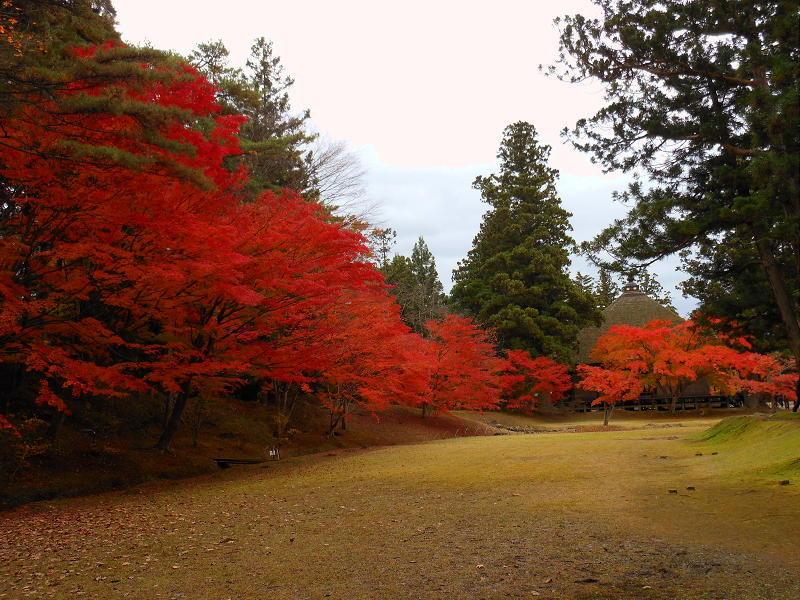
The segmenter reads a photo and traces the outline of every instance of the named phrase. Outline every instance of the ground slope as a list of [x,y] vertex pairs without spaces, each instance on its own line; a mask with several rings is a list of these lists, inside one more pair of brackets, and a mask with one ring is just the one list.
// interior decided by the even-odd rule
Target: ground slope
[[[125,406],[129,413],[118,414],[112,423],[90,423],[94,428],[80,428],[80,423],[68,421],[56,443],[43,439],[32,444],[42,452],[31,455],[22,468],[2,469],[11,462],[0,439],[0,510],[28,502],[89,494],[111,489],[121,489],[157,479],[179,479],[217,471],[213,458],[267,459],[270,449],[277,447],[284,457],[347,449],[412,443],[453,437],[490,434],[494,431],[478,423],[447,414],[422,417],[420,411],[394,405],[377,416],[359,408],[349,417],[347,430],[327,435],[329,415],[320,406],[306,406],[284,438],[275,437],[271,423],[273,413],[268,407],[232,400],[207,407],[206,421],[197,440],[193,444],[190,428],[184,423],[168,454],[155,450],[155,442],[160,434],[160,422],[153,414],[157,406]],[[16,444],[16,438],[8,433],[5,440]]]
[[[591,433],[556,433],[455,439],[398,447],[299,457],[263,468],[240,468],[214,476],[73,500],[25,506],[0,516],[0,598],[144,598],[396,599],[603,598],[795,600],[800,589],[791,569],[800,540],[800,495],[797,484],[779,485],[772,455],[761,472],[757,458],[740,468],[733,456],[743,448],[742,435],[702,438],[700,426]],[[800,422],[791,422],[781,435],[796,436]]]

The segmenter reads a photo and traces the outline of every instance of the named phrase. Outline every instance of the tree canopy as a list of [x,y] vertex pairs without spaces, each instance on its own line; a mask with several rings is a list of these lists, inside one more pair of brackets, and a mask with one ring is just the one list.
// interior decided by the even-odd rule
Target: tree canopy
[[[577,15],[560,19],[562,77],[573,82],[596,78],[606,85],[606,106],[591,118],[580,120],[572,132],[574,144],[609,169],[639,170],[649,177],[648,183],[634,182],[622,196],[633,204],[629,215],[611,225],[588,246],[594,256],[610,251],[610,263],[623,270],[627,263],[648,264],[673,253],[685,251],[694,281],[686,289],[696,291],[731,265],[723,255],[735,247],[737,264],[760,264],[762,287],[770,290],[774,308],[763,315],[780,321],[756,324],[763,332],[780,326],[796,360],[800,365],[800,326],[798,320],[800,253],[800,129],[798,103],[800,84],[800,21],[797,2],[790,0],[719,2],[662,2],[655,0],[593,0],[603,15],[596,20]],[[728,280],[701,297],[709,310],[732,309],[733,314],[745,314],[762,306],[764,298],[742,293]]]
[[249,176],[246,188],[251,196],[263,190],[277,191],[287,188],[301,192],[308,196],[316,196],[303,147],[315,138],[306,131],[306,122],[310,115],[308,110],[298,114],[292,112],[288,91],[295,81],[285,73],[279,57],[274,54],[273,44],[262,37],[254,41],[245,69],[230,66],[228,62],[229,52],[221,40],[199,43],[188,59],[216,87],[218,99],[226,111],[246,117],[239,134],[242,153],[237,160],[246,166]]
[[[401,310],[371,258],[366,238],[342,219],[333,218],[315,195],[290,176],[301,162],[272,161],[268,170],[253,148],[281,147],[301,123],[289,114],[285,80],[267,42],[256,42],[250,77],[226,66],[222,44],[205,44],[194,58],[209,76],[172,54],[122,45],[101,2],[51,2],[56,21],[36,3],[2,3],[0,18],[7,19],[12,43],[1,48],[2,65],[17,64],[2,83],[3,138],[0,156],[0,443],[22,434],[15,424],[49,419],[54,439],[67,414],[86,412],[103,413],[108,399],[164,402],[157,447],[168,451],[192,401],[222,401],[248,387],[254,399],[272,405],[276,436],[284,435],[300,396],[330,410],[330,431],[343,426],[353,405],[374,413],[393,402],[433,410],[496,407],[503,381],[527,364],[524,355],[511,365],[499,358],[491,334],[466,317],[446,316],[434,258],[421,237],[404,264],[418,294],[407,308],[416,332],[401,321]],[[293,148],[281,149],[282,159],[292,158]]]
[[479,176],[473,184],[489,207],[468,254],[453,273],[452,299],[455,305],[496,330],[500,347],[504,349],[525,349],[536,355],[544,355],[564,361],[570,361],[577,332],[584,326],[599,319],[592,296],[571,279],[567,271],[574,242],[570,235],[569,213],[563,208],[555,190],[557,171],[546,165],[551,148],[538,142],[535,128],[527,122],[518,122],[506,127],[498,155],[500,172],[486,177]]
[[578,365],[578,372],[582,379],[579,386],[600,394],[592,403],[612,406],[618,402],[634,400],[644,391],[648,390],[670,398],[670,410],[675,413],[678,399],[689,384],[701,380],[729,394],[741,391],[747,391],[771,397],[781,396],[792,400],[796,399],[793,387],[796,374],[787,373],[787,365],[777,357],[751,352],[749,340],[720,335],[707,328],[690,321],[675,324],[665,320],[654,320],[641,327],[622,325],[614,326],[598,340],[591,357],[598,365]]
[[426,335],[428,330],[426,323],[441,316],[445,311],[445,297],[443,287],[438,275],[434,258],[422,236],[420,236],[414,246],[410,258],[402,255],[396,255],[381,269],[386,281],[391,287],[390,292],[396,299],[400,306],[403,319],[415,332]]

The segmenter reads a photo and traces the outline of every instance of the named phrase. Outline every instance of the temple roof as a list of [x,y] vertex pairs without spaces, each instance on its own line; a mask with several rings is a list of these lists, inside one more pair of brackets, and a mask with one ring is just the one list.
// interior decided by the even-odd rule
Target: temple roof
[[589,356],[599,337],[607,332],[613,325],[628,325],[636,327],[640,327],[655,319],[668,320],[676,324],[685,321],[676,312],[663,306],[639,290],[638,286],[630,283],[623,288],[625,290],[621,295],[602,311],[603,322],[600,327],[588,327],[581,330],[578,335],[578,347],[577,360],[578,364],[590,362]]

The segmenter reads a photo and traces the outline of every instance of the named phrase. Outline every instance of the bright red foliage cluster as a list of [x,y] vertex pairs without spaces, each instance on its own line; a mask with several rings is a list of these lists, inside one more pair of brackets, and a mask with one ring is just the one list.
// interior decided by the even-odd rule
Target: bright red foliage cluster
[[577,370],[582,379],[580,387],[601,394],[592,403],[612,405],[618,402],[636,399],[645,390],[657,390],[672,399],[672,410],[688,384],[701,379],[721,390],[730,394],[740,391],[763,394],[770,397],[783,396],[790,400],[795,398],[793,387],[796,376],[789,373],[787,361],[749,351],[750,345],[746,339],[740,338],[733,339],[707,330],[690,321],[675,325],[667,321],[654,320],[642,327],[622,325],[613,327],[599,339],[591,356],[600,366],[580,365]]
[[[409,332],[375,268],[363,258],[368,253],[361,235],[328,220],[318,206],[289,191],[242,200],[247,173],[226,167],[226,158],[240,154],[237,134],[244,117],[222,114],[213,86],[185,65],[155,81],[136,77],[71,85],[60,91],[67,104],[40,97],[25,103],[4,124],[2,175],[6,199],[0,217],[0,363],[23,370],[36,386],[35,402],[66,413],[72,398],[170,394],[175,405],[161,444],[167,448],[188,397],[227,393],[243,382],[260,381],[264,393],[314,393],[331,411],[333,428],[356,403],[376,412],[391,402],[435,410],[492,408],[502,399],[510,405],[529,407],[539,397],[555,400],[564,390],[564,376],[554,364],[516,352],[500,360],[486,333],[466,319],[453,316],[429,324],[430,340]],[[111,45],[74,50],[76,61],[105,60],[120,47]],[[0,428],[12,425],[0,414]],[[142,73],[156,67],[142,64]]]
[[507,352],[507,358],[503,367],[502,380],[503,392],[502,396],[505,407],[514,410],[530,411],[543,400],[555,402],[561,399],[574,386],[567,367],[546,357],[531,358],[527,352],[519,350],[512,350]]

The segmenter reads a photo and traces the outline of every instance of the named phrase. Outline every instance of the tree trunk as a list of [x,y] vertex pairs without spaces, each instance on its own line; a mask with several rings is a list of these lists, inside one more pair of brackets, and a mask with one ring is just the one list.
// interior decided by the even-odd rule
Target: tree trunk
[[48,431],[48,435],[50,439],[56,442],[67,416],[65,412],[59,411],[53,415],[51,419],[50,424]]
[[[785,328],[792,352],[794,356],[798,370],[800,370],[800,325],[792,299],[787,290],[784,280],[776,263],[771,249],[765,240],[756,240],[756,244],[762,264],[766,272],[774,298],[779,309]],[[800,389],[800,382],[797,387]]]
[[164,403],[164,409],[162,423],[162,428],[166,428],[174,405],[176,394],[175,392],[170,392],[167,396]]
[[193,448],[198,446],[199,432],[204,424],[205,410],[207,399],[201,395],[197,395],[196,399],[189,414],[189,419],[191,428],[192,444]]
[[336,420],[333,411],[329,411],[329,426],[326,435],[327,438],[333,437],[336,425]]
[[677,408],[677,404],[678,396],[673,395],[671,398],[670,405],[670,413],[674,415],[676,414]]
[[163,452],[168,452],[172,441],[178,429],[182,415],[187,403],[189,397],[188,384],[187,389],[176,395],[174,404],[171,412],[167,420],[166,425],[156,447]]
[[604,421],[603,425],[608,427],[610,417],[615,405],[613,404],[607,404],[605,405],[604,416]]
[[798,374],[798,378],[796,382],[796,399],[793,405],[792,410],[793,412],[797,413],[800,408],[800,374]]
[[327,437],[332,437],[335,433],[336,428],[340,423],[342,416],[340,413],[336,413],[333,409],[329,411],[330,416],[329,423],[329,428],[327,433]]
[[421,414],[424,419],[426,416],[427,403],[423,403],[421,407]]

